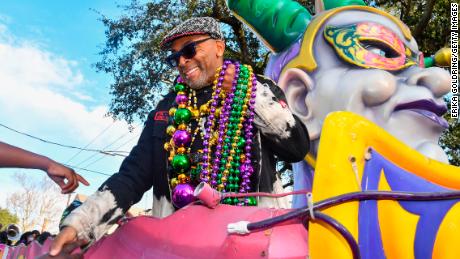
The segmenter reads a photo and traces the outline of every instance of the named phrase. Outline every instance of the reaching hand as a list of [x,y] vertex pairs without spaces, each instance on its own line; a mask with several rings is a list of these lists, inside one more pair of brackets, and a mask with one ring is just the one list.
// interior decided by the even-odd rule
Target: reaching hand
[[49,255],[54,256],[52,257],[62,254],[70,254],[74,249],[87,243],[87,241],[83,240],[77,240],[77,232],[73,227],[67,226],[62,229],[53,241],[50,247],[50,250]]
[[[53,255],[51,255],[51,253],[40,256],[38,259],[78,259],[83,258],[83,257],[82,253],[78,252],[76,253],[72,253],[73,251],[86,243],[82,240],[78,240],[67,244],[62,247],[57,253],[53,253]],[[54,245],[54,240],[53,243]]]
[[[55,183],[59,185],[61,189],[63,194],[71,193],[73,191],[79,186],[79,182],[83,183],[84,185],[88,186],[89,184],[83,177],[78,174],[72,169],[53,161],[46,170],[48,175]],[[66,180],[67,182],[63,181]]]

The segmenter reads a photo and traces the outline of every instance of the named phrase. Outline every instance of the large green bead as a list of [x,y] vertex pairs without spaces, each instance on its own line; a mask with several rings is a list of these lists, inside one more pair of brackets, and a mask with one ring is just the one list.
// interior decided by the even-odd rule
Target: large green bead
[[192,114],[190,110],[185,108],[178,108],[175,113],[174,116],[174,120],[176,124],[188,123],[190,120],[192,116]]
[[175,92],[181,92],[185,91],[186,87],[185,85],[181,83],[177,83],[175,86]]
[[189,169],[191,164],[189,159],[187,155],[183,154],[178,154],[174,156],[171,162],[171,164],[174,170],[177,172],[183,173]]
[[248,205],[251,206],[257,206],[257,201],[255,197],[248,197],[248,202],[249,200]]

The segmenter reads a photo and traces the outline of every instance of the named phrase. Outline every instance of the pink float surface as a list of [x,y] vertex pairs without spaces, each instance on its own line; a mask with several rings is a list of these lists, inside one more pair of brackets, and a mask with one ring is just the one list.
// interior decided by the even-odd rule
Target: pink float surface
[[[129,258],[260,258],[306,258],[308,254],[308,233],[300,220],[294,219],[270,228],[243,235],[227,234],[227,224],[242,221],[255,222],[281,215],[290,211],[252,207],[240,207],[225,205],[220,205],[213,209],[199,205],[191,205],[180,210],[168,217],[161,219],[153,217],[143,216],[132,218],[117,229],[114,233],[103,238],[90,247],[84,255],[84,258],[96,259]],[[34,242],[28,246],[9,247],[0,245],[0,258],[34,258],[48,252],[52,241],[48,238],[42,247],[38,242]]]
[[47,239],[44,243],[43,245],[42,245],[36,241],[30,242],[32,243],[27,246],[23,245],[12,247],[5,246],[7,245],[0,244],[0,258],[4,259],[29,258],[35,258],[48,252],[52,241],[52,239]]
[[214,209],[210,209],[204,206],[194,205],[183,208],[172,215],[163,219],[144,216],[134,218],[119,228],[115,233],[102,239],[91,247],[85,254],[85,258],[218,258],[305,258],[308,254],[308,234],[300,220],[292,220],[272,228],[244,235],[227,234],[227,224],[244,220],[254,222],[283,214],[290,211],[251,207],[239,207],[224,205],[220,205]]

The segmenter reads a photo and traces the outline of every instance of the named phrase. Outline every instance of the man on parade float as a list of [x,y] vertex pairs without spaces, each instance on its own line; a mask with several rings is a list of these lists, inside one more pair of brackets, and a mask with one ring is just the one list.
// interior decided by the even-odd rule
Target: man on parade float
[[[112,175],[86,202],[69,214],[62,224],[63,228],[54,241],[49,254],[54,255],[59,253],[63,245],[78,238],[90,241],[100,239],[112,224],[116,223],[133,204],[139,201],[144,192],[154,186],[153,216],[164,217],[194,201],[194,187],[201,182],[205,182],[219,191],[244,193],[252,191],[275,192],[283,191],[275,170],[275,156],[287,162],[298,162],[304,158],[309,148],[308,132],[303,124],[289,109],[282,91],[271,80],[254,74],[251,67],[236,61],[224,60],[225,42],[218,22],[209,16],[188,19],[167,34],[160,45],[173,53],[167,57],[168,64],[178,69],[180,76],[172,89],[149,115],[145,127],[137,144],[122,164],[119,173]],[[227,198],[222,203],[241,206],[259,206],[288,207],[287,203],[282,204],[282,200],[270,200],[250,198]]]

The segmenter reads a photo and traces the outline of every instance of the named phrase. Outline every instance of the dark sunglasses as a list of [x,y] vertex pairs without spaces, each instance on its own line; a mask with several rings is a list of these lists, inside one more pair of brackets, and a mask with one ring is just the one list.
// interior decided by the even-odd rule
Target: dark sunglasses
[[189,59],[193,58],[196,54],[196,47],[197,45],[210,39],[213,39],[211,37],[207,38],[191,42],[186,45],[180,50],[171,54],[165,58],[168,65],[172,67],[176,67],[178,66],[180,57],[182,56],[185,58]]

